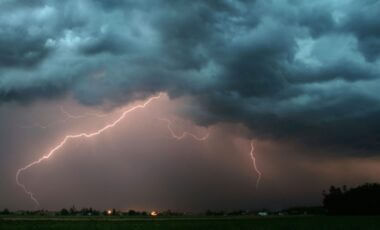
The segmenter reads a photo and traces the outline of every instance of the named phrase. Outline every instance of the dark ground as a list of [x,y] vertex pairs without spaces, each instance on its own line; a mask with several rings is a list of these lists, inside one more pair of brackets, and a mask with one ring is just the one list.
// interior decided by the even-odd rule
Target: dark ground
[[137,229],[141,230],[148,229],[167,230],[174,229],[178,230],[185,229],[205,229],[209,230],[240,229],[263,230],[296,230],[300,229],[315,230],[351,230],[371,229],[376,230],[380,229],[380,216],[358,216],[354,217],[328,216],[291,216],[287,217],[238,217],[192,218],[116,218],[95,217],[93,218],[80,217],[58,218],[46,218],[36,217],[28,218],[12,217],[0,218],[0,230],[49,229],[56,230],[97,229],[101,230],[106,229]]

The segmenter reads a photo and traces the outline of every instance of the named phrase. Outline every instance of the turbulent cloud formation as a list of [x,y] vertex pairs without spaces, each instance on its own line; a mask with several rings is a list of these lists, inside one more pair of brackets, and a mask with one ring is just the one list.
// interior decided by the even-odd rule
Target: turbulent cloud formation
[[185,113],[199,123],[206,125],[222,121],[243,123],[250,128],[256,137],[290,139],[307,144],[335,149],[354,154],[374,154],[380,149],[379,123],[380,107],[378,90],[380,86],[380,20],[378,16],[380,2],[372,0],[354,1],[327,0],[319,1],[305,1],[299,0],[277,1],[258,0],[254,1],[120,1],[116,0],[76,1],[41,0],[25,1],[0,0],[0,99],[2,103],[13,101],[27,102],[42,98],[50,98],[69,93],[82,103],[88,105],[98,105],[107,101],[117,105],[161,91],[167,91],[171,97],[191,96],[196,104]]

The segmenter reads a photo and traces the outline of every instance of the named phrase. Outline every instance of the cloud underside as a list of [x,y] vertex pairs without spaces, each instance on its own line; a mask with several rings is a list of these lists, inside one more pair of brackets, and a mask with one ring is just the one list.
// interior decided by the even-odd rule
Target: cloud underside
[[192,96],[195,104],[185,113],[200,124],[207,125],[219,122],[231,122],[242,123],[251,129],[255,137],[292,140],[309,145],[335,149],[342,153],[353,154],[376,154],[380,148],[379,96],[380,50],[380,2],[371,0],[357,1],[324,0],[315,2],[298,0],[278,1],[259,0],[255,1],[126,1],[110,0],[82,1],[17,1],[2,0],[0,6],[0,103],[15,101],[25,103],[39,99],[54,98],[70,93],[81,103],[87,105],[98,105],[107,101],[118,105],[162,91],[168,92],[171,97]]

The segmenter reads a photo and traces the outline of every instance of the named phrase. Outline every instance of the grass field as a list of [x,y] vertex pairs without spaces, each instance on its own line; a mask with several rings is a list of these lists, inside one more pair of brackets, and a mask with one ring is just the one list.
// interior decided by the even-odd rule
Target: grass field
[[143,218],[139,219],[125,218],[20,218],[14,217],[0,218],[0,230],[52,229],[56,230],[60,229],[65,230],[90,229],[106,230],[111,229],[136,229],[143,230],[147,229],[168,230],[174,229],[178,230],[185,229],[225,230],[236,229],[265,230],[295,230],[299,229],[316,230],[351,230],[371,229],[376,230],[380,229],[380,217],[340,217],[318,216],[313,216],[303,217],[300,216],[296,217],[248,217],[226,218],[221,217],[217,218]]

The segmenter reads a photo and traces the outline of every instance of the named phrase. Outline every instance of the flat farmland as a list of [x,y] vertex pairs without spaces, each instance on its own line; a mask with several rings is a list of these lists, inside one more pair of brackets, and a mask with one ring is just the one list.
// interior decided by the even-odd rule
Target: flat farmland
[[161,217],[155,218],[141,218],[115,217],[111,218],[105,217],[95,217],[91,218],[81,217],[66,217],[62,218],[50,217],[43,218],[39,217],[4,217],[0,218],[0,229],[13,230],[39,229],[62,230],[96,229],[100,230],[113,229],[137,229],[141,230],[150,229],[161,230],[182,229],[186,230],[191,229],[204,230],[226,230],[239,229],[262,230],[272,230],[283,229],[295,230],[299,229],[318,230],[335,230],[380,229],[380,217],[376,216],[362,216],[358,217],[340,216],[293,216],[289,217],[217,217],[213,218],[203,217],[196,218],[192,217],[184,218],[165,218]]

